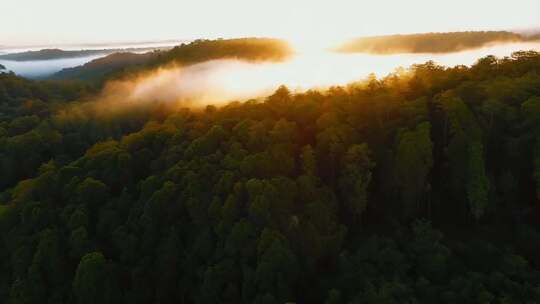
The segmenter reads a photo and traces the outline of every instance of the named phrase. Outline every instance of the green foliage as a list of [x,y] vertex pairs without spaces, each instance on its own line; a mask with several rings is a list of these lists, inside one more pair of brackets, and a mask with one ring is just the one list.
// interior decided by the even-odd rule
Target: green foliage
[[419,207],[420,202],[423,198],[422,196],[429,191],[430,186],[428,180],[428,176],[433,165],[433,145],[430,138],[431,125],[427,121],[418,125],[415,129],[410,131],[404,130],[398,134],[398,144],[396,154],[396,174],[398,183],[399,183],[404,203],[406,204],[405,211],[406,214],[414,214]]
[[371,171],[375,165],[370,159],[370,153],[366,144],[356,145],[349,148],[344,157],[343,160],[342,176],[340,180],[341,191],[348,208],[355,216],[361,216],[367,206],[367,201],[368,187],[371,181],[372,176]]
[[483,148],[481,144],[477,143],[472,143],[469,147],[469,154],[468,171],[469,173],[467,181],[467,193],[472,215],[477,220],[481,218],[484,214],[488,205],[489,181],[487,177],[486,178],[485,167],[483,157]]
[[91,206],[95,204],[100,205],[104,204],[107,198],[107,187],[101,182],[90,177],[84,180],[83,182],[78,185],[75,191],[75,195],[76,200],[89,206]]
[[73,293],[78,303],[82,304],[115,303],[115,299],[114,295],[117,291],[114,290],[115,286],[108,285],[112,278],[110,276],[111,274],[104,256],[99,252],[92,252],[83,256],[77,268],[73,282]]
[[[182,109],[164,104],[148,104],[106,113],[76,101],[89,93],[81,84],[29,81],[7,73],[0,74],[0,297],[2,303],[512,303],[533,303],[540,298],[539,147],[540,54],[522,51],[508,58],[485,57],[471,67],[445,68],[430,62],[385,77],[318,92],[293,93],[283,86],[267,98],[197,110]],[[212,53],[229,56],[245,46],[239,42],[220,50],[218,42],[200,42],[174,50],[197,62]],[[197,54],[199,48],[213,50],[207,54]]]

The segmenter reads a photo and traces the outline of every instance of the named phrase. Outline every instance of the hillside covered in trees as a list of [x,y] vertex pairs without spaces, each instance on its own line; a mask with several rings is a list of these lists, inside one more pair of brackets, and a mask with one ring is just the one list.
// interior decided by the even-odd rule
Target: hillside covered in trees
[[127,77],[162,66],[171,64],[186,65],[217,59],[241,59],[247,61],[282,61],[290,55],[291,50],[287,43],[281,40],[264,38],[240,38],[238,39],[203,40],[196,40],[190,43],[185,43],[168,50],[157,51],[141,54],[125,52],[115,53],[102,58],[96,59],[81,66],[65,69],[54,74],[48,78],[56,80],[74,80],[97,81],[105,79]]
[[[510,58],[485,57],[471,67],[444,68],[429,62],[377,79],[373,78],[343,87],[293,94],[284,86],[269,97],[202,109],[181,108],[173,104],[140,104],[107,114],[84,105],[91,91],[82,83],[29,81],[8,73],[0,74],[0,283],[0,303],[103,303],[486,303],[537,303],[540,298],[540,53],[517,52]],[[235,54],[226,47],[210,54],[190,54],[190,46],[182,46],[151,60],[162,63],[182,58],[191,62]],[[230,47],[246,51],[249,59],[260,59],[262,55],[240,44]]]
[[157,52],[152,52],[140,54],[127,52],[119,52],[95,59],[83,65],[70,68],[66,68],[59,71],[48,77],[49,80],[70,80],[93,81],[101,80],[112,72],[122,70],[134,66],[145,64],[157,56]]
[[358,38],[339,46],[336,50],[341,52],[352,53],[392,54],[403,53],[445,53],[456,52],[484,47],[490,44],[515,42],[538,41],[539,36],[527,36],[515,33],[504,31],[470,31],[468,32],[425,33],[402,35],[375,36]]

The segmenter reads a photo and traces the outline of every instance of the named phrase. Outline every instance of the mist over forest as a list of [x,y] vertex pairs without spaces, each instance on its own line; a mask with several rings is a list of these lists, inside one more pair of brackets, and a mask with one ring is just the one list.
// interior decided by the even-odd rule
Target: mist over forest
[[[153,55],[182,57],[181,54],[167,54],[173,41],[158,41],[142,43],[81,45],[81,49],[76,49],[76,46],[70,46],[65,49],[55,48],[36,49],[35,47],[25,51],[16,51],[5,49],[10,53],[0,55],[0,62],[4,63],[9,69],[17,74],[25,77],[43,79],[81,79],[86,80],[97,79],[114,70],[149,62]],[[429,33],[381,36],[362,37],[328,46],[328,53],[345,54],[387,55],[418,54],[417,64],[425,61],[425,55],[429,53],[433,57],[461,52],[512,44],[540,44],[539,31],[532,30],[518,33],[503,31],[480,31],[441,33]],[[506,56],[515,50],[526,49],[532,46],[524,45],[504,52],[501,56]],[[286,41],[281,40],[281,47],[285,48]],[[401,65],[405,67],[413,63],[407,62]],[[226,58],[233,59],[236,55],[232,54]],[[474,62],[460,62],[460,64],[471,64]],[[280,40],[273,39],[276,45]],[[158,65],[165,62],[156,61]],[[394,64],[393,68],[397,68],[398,64]],[[188,41],[184,45],[191,45]],[[290,48],[287,52],[293,52]]]
[[375,36],[356,38],[336,48],[337,51],[350,53],[359,52],[378,54],[413,53],[443,53],[458,52],[492,45],[510,43],[521,42],[540,41],[540,37],[537,32],[526,34],[522,34],[505,31],[471,31],[467,32],[429,33],[402,35]]
[[63,303],[74,304],[161,303],[535,303],[540,302],[540,45],[535,36],[501,31],[478,31],[381,36],[356,39],[323,49],[302,48],[287,39],[267,38],[200,39],[170,47],[152,46],[152,50],[36,50],[0,55],[0,304]]

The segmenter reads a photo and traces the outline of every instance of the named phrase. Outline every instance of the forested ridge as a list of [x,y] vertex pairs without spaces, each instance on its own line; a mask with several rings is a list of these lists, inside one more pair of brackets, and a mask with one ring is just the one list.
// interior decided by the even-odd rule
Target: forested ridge
[[33,50],[21,52],[11,53],[0,55],[0,59],[15,61],[25,61],[48,60],[72,58],[100,55],[105,55],[115,53],[140,52],[156,50],[156,51],[169,49],[166,47],[159,47],[155,48],[149,47],[125,47],[127,48],[92,49],[70,50],[64,50],[56,48],[50,49]]
[[0,59],[16,61],[48,60],[66,58],[72,58],[89,56],[103,54],[111,51],[105,49],[99,50],[81,50],[73,51],[69,50],[53,49],[43,49],[35,51],[27,51],[23,52],[0,55]]
[[285,86],[264,98],[193,110],[166,103],[135,106],[108,114],[83,106],[93,93],[84,83],[27,81],[8,72],[0,74],[0,300],[5,303],[423,303],[539,303],[540,294],[540,52],[516,52],[509,58],[484,57],[471,67],[446,68],[428,62],[392,74],[322,91],[292,93]]
[[50,76],[49,79],[64,80],[104,81],[111,79],[131,77],[135,74],[147,72],[156,68],[174,64],[181,66],[189,65],[211,60],[222,59],[241,59],[245,61],[280,61],[286,59],[292,51],[287,43],[283,40],[267,38],[239,38],[235,39],[227,39],[209,40],[201,39],[179,45],[169,50],[161,50],[140,54],[125,52],[115,53],[102,58],[95,59],[81,66],[64,69]]
[[523,35],[516,33],[505,31],[468,31],[462,32],[426,33],[396,35],[374,36],[357,38],[345,43],[335,50],[342,52],[351,53],[357,52],[379,54],[414,53],[447,53],[463,51],[488,46],[489,44],[519,42],[538,41],[540,38],[538,35]]

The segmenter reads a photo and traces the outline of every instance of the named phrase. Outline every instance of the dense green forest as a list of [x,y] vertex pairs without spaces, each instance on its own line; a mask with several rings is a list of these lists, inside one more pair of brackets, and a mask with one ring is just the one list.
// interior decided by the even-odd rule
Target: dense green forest
[[492,43],[538,41],[539,36],[526,36],[511,32],[503,31],[471,31],[467,32],[426,33],[403,35],[395,35],[364,37],[352,40],[337,48],[338,51],[356,53],[354,52],[381,54],[412,53],[446,53],[455,52],[478,48],[485,46]]
[[[265,98],[189,110],[165,103],[135,106],[106,115],[83,106],[94,92],[83,83],[30,81],[5,72],[0,78],[0,303],[60,303],[400,303],[539,303],[540,295],[540,52],[516,52],[509,58],[482,57],[474,66],[441,67],[429,62],[396,72],[381,79],[371,78],[348,86],[293,94],[284,86]],[[192,61],[203,60],[182,46],[167,54],[187,56]],[[157,61],[169,62],[171,57],[162,55]]]
[[65,79],[91,81],[101,81],[113,78],[129,77],[135,74],[151,70],[157,67],[171,64],[186,65],[217,59],[241,59],[247,61],[281,61],[287,58],[292,51],[287,43],[283,40],[266,38],[241,38],[237,39],[197,40],[190,43],[185,43],[168,50],[157,51],[141,54],[124,52],[112,54],[102,58],[96,59],[81,66],[62,70],[48,78],[58,80]]

